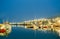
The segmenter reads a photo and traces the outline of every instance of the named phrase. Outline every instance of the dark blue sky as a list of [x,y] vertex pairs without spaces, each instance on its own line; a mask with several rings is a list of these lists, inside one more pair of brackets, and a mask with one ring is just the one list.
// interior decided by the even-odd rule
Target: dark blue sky
[[60,0],[0,0],[0,19],[8,20],[7,19],[10,21],[22,21],[36,18],[49,17],[57,16],[60,15]]

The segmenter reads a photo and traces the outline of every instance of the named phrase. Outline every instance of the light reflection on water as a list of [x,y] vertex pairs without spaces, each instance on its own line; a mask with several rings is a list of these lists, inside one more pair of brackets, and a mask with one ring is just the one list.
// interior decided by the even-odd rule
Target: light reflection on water
[[4,37],[0,37],[0,39],[60,39],[60,38],[55,32],[49,31],[44,32],[42,31],[37,30],[27,29],[20,27],[12,27],[12,31],[8,36]]

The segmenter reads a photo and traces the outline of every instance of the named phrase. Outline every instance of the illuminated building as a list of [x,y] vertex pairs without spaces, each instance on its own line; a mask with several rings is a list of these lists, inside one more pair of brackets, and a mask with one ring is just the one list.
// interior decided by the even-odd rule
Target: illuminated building
[[11,25],[20,25],[21,27],[21,25],[25,28],[36,30],[40,30],[45,31],[49,30],[56,31],[60,36],[60,17],[56,17],[56,18],[49,19],[45,18],[41,19],[37,19],[26,21],[17,23],[13,23],[12,21],[12,23],[8,22],[6,22],[2,24],[0,24],[0,34],[1,36],[8,35],[11,31]]

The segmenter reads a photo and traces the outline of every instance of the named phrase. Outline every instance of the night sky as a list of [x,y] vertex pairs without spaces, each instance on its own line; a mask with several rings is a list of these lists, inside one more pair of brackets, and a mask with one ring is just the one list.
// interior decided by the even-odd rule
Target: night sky
[[37,18],[35,19],[39,18],[43,18],[50,17],[59,16],[60,14],[60,0],[0,0],[0,19],[11,21],[15,21],[18,22],[19,21],[23,21],[33,19]]

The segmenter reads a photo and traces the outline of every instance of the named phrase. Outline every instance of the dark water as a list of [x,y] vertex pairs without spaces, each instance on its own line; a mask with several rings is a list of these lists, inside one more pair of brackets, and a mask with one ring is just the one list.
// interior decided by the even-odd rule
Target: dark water
[[1,37],[0,35],[0,39],[60,39],[60,37],[55,33],[50,31],[44,32],[36,30],[28,29],[16,27],[14,27],[13,29],[12,27],[12,32],[10,33],[11,34],[5,37]]

